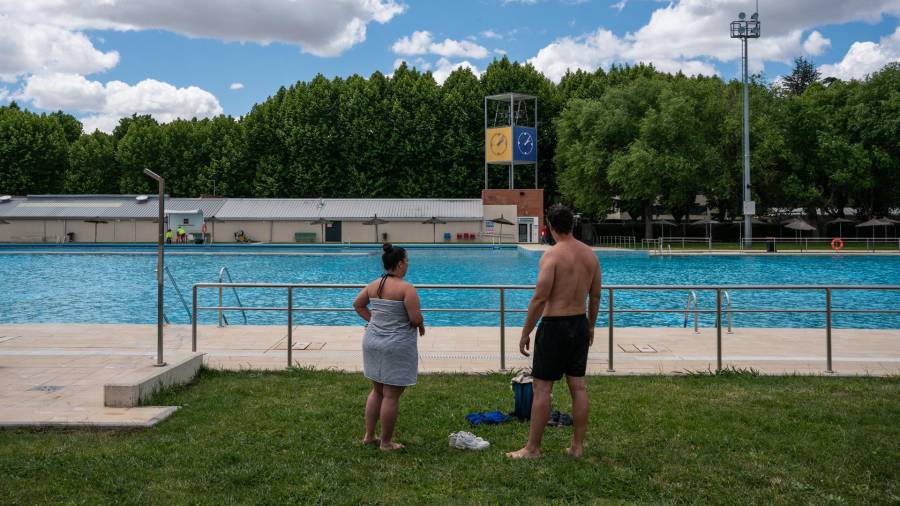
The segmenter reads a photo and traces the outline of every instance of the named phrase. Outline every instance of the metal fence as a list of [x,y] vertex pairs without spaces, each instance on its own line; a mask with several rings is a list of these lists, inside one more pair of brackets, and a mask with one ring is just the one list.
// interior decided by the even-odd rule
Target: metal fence
[[[836,309],[832,307],[832,293],[839,291],[900,291],[900,285],[608,285],[601,288],[607,292],[608,344],[608,372],[615,372],[614,363],[615,314],[634,313],[681,313],[689,310],[695,315],[695,329],[698,314],[715,314],[717,372],[723,368],[722,351],[723,297],[728,299],[725,311],[730,323],[731,313],[817,313],[826,315],[824,331],[826,354],[825,372],[833,374],[832,353],[832,319],[835,314],[900,314],[900,309]],[[264,311],[287,312],[287,363],[289,367],[293,364],[292,354],[293,342],[293,316],[295,312],[355,312],[349,305],[345,307],[294,307],[294,290],[336,289],[359,290],[366,286],[362,284],[281,284],[259,283],[197,283],[192,288],[192,351],[197,352],[198,316],[199,311],[216,311],[221,315],[227,311]],[[716,308],[699,309],[696,304],[691,309],[619,308],[615,307],[615,294],[624,291],[693,292],[696,301],[696,292],[714,292],[716,296]],[[526,308],[506,308],[506,294],[510,291],[529,291],[534,289],[534,285],[423,285],[416,285],[417,290],[473,290],[496,291],[499,296],[499,306],[486,308],[423,308],[422,312],[477,313],[498,313],[499,322],[500,370],[506,370],[506,314],[511,313],[526,313]],[[739,291],[809,291],[825,293],[825,306],[820,308],[731,308],[729,292]],[[274,307],[223,306],[221,292],[225,289],[256,289],[281,290],[285,292],[286,305]],[[212,306],[198,306],[198,292],[203,289],[217,289],[219,293],[219,304]]]

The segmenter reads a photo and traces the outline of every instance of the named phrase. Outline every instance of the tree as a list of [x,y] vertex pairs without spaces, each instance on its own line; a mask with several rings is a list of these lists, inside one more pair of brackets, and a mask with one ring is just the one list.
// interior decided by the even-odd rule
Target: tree
[[17,194],[58,193],[62,185],[62,177],[67,167],[67,143],[64,130],[55,117],[35,114],[17,107],[0,107],[0,188],[4,193]]
[[63,192],[75,194],[112,194],[117,192],[117,182],[119,178],[115,161],[114,141],[111,135],[98,131],[91,134],[80,136],[68,149],[68,168],[65,173],[63,188]]
[[[144,169],[159,169],[159,164],[163,154],[163,133],[158,123],[152,117],[148,116],[135,116],[127,123],[127,130],[116,145],[115,161],[120,170],[119,174],[118,191],[123,194],[136,193],[147,193],[151,191],[150,179],[142,173]],[[167,187],[171,188],[175,181],[167,181]]]
[[788,95],[795,96],[801,95],[812,84],[819,81],[821,75],[812,62],[801,56],[794,59],[794,67],[790,75],[783,77],[783,85]]

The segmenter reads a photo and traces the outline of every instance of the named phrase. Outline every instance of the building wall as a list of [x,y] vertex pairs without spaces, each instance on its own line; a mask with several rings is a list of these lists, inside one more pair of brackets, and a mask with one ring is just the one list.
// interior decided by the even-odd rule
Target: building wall
[[265,221],[218,221],[210,232],[214,231],[213,243],[228,243],[235,242],[234,233],[242,229],[246,235],[252,242],[269,242],[272,229],[272,222],[269,220]]
[[[491,241],[482,237],[483,223],[479,221],[453,221],[435,226],[415,221],[396,221],[378,226],[379,234],[387,233],[389,242],[406,243],[473,243]],[[316,233],[316,242],[321,242],[321,225],[313,225],[308,221],[282,221],[261,220],[255,221],[207,222],[209,233],[213,234],[213,243],[234,243],[234,232],[242,229],[253,242],[294,243],[294,232]],[[94,224],[79,220],[8,220],[10,224],[0,226],[0,242],[44,242],[44,229],[46,225],[46,242],[54,243],[68,232],[75,232],[74,242],[85,243],[94,243]],[[156,243],[159,226],[150,219],[132,220],[128,219],[97,224],[97,243]],[[361,221],[342,221],[342,242],[371,243],[375,238],[375,226],[363,225]],[[488,219],[499,216],[502,212],[506,218],[515,221],[515,206],[493,206],[495,213],[488,215]],[[475,239],[457,239],[457,234],[471,234]],[[504,234],[511,234],[515,227],[504,227]],[[444,233],[450,233],[449,242],[444,239]]]
[[316,237],[315,242],[321,242],[322,238],[322,225],[312,225],[309,221],[276,221],[274,224],[274,235],[273,242],[282,243],[295,243],[294,233],[315,233]]
[[539,217],[540,224],[544,222],[544,202],[543,189],[486,189],[482,191],[482,200],[485,205],[514,205],[518,208],[516,214],[519,216],[534,216]]

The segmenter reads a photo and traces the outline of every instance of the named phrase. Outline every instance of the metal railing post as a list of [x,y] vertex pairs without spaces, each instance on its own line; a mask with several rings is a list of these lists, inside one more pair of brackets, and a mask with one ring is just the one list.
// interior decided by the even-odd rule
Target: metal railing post
[[612,373],[615,372],[614,365],[614,292],[612,288],[608,288],[608,372]]
[[[192,352],[197,352],[197,318],[198,320],[197,311],[197,307],[198,289],[195,284],[192,289],[192,309],[191,313],[192,329]],[[221,308],[221,301],[220,306]]]
[[505,288],[499,288],[500,306],[500,361],[501,371],[506,371],[505,345]]
[[293,300],[292,293],[293,289],[289,287],[288,289],[287,306],[287,323],[288,327],[287,336],[287,366],[289,369],[292,365],[293,328]]
[[831,289],[826,287],[826,314],[825,312],[826,320],[826,360],[827,362],[826,373],[833,373],[832,362],[832,318],[831,295]]
[[722,316],[721,312],[722,302],[722,294],[721,289],[716,288],[716,322],[717,344],[717,372],[722,371]]
[[[218,289],[218,304],[219,308],[218,313],[218,327],[224,327],[223,320],[223,311],[221,308],[223,305],[223,287],[220,286]],[[221,283],[221,278],[220,281]]]

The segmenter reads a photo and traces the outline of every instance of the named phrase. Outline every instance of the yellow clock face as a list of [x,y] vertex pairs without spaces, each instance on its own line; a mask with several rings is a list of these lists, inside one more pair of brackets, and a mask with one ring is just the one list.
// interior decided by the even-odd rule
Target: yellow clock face
[[486,160],[489,162],[507,162],[512,160],[512,144],[510,140],[512,135],[512,127],[503,127],[501,128],[492,128],[487,130],[485,135],[486,149]]
[[508,142],[506,137],[504,133],[498,133],[500,132],[492,134],[490,141],[490,151],[495,155],[502,155],[506,151]]

